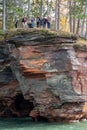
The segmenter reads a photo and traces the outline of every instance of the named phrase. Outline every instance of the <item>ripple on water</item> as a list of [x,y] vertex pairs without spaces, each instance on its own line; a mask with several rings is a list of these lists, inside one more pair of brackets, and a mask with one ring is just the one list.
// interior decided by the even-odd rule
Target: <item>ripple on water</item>
[[18,118],[18,119],[16,118],[12,119],[8,119],[0,118],[0,130],[87,130],[87,121],[78,123],[65,124],[53,123],[46,123],[44,122],[42,123],[43,122],[37,123],[30,122],[32,121],[28,118]]

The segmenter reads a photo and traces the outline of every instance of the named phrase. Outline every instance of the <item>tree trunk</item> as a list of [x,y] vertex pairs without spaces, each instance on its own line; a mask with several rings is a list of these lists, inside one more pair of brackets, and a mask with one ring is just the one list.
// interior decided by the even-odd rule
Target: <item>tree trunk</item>
[[73,33],[75,33],[76,27],[76,21],[74,17],[73,19]]
[[[3,22],[3,20],[2,15],[3,17],[3,13],[1,10],[0,14],[1,18],[0,16],[1,26]],[[0,5],[0,9],[2,10],[3,6],[3,2],[1,0]],[[2,28],[3,28],[3,27],[2,26]]]
[[19,0],[19,4],[22,9],[23,9],[23,4],[22,0]]
[[42,14],[43,10],[42,12],[43,8],[43,0],[41,0],[40,3],[40,18],[42,18]]
[[85,14],[86,22],[86,30],[85,37],[87,40],[87,0],[85,4],[86,10]]
[[48,0],[47,1],[47,18],[49,15],[49,4]]
[[72,22],[71,9],[71,0],[69,0],[69,20],[70,32],[73,32],[72,27]]
[[[85,22],[86,18],[85,16],[81,21],[81,27],[80,36],[83,37],[85,36]],[[86,6],[83,6],[83,12],[85,15],[86,16]]]
[[56,0],[56,5],[55,18],[55,30],[59,30],[60,28],[60,0]]
[[82,36],[83,38],[84,34],[84,30],[85,20],[84,18],[81,23],[81,29],[80,36]]
[[28,0],[28,17],[30,20],[30,13],[31,9],[30,4],[30,0]]
[[[17,2],[18,1],[14,0],[14,5],[17,6]],[[14,19],[16,16],[16,10],[14,10]]]
[[77,20],[77,25],[76,34],[79,35],[80,23],[80,19]]
[[3,30],[5,33],[6,29],[6,0],[3,0]]
[[19,8],[20,6],[24,13],[23,7],[23,3],[22,0],[18,0],[19,2]]
[[[73,22],[73,33],[77,32],[76,31],[76,22],[75,13],[74,11]],[[76,6],[76,1],[73,1],[74,9]]]

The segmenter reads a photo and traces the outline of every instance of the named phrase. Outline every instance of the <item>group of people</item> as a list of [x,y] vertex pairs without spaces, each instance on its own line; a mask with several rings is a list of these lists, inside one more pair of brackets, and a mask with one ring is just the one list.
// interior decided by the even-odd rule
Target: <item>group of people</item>
[[[30,28],[34,28],[35,26],[35,22],[36,20],[36,24],[37,28],[48,28],[48,30],[51,26],[51,18],[48,16],[47,18],[43,17],[45,18],[40,18],[39,15],[36,19],[33,17],[32,16],[30,20],[27,20],[29,19],[25,16],[24,16],[21,21],[22,25],[22,28],[26,28],[26,27]],[[18,28],[18,22],[19,22],[18,18],[15,18],[15,28]]]
[[49,28],[51,27],[51,18],[50,17],[46,18],[43,18],[37,17],[36,21],[37,25],[37,29],[38,28],[40,27],[41,29],[41,27],[46,28],[46,27]]

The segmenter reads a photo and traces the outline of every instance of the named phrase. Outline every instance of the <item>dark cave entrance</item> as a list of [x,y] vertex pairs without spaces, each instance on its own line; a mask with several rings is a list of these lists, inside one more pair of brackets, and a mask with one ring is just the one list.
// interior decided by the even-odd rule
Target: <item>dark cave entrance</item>
[[22,93],[18,94],[15,96],[15,101],[14,102],[15,106],[15,110],[20,114],[20,117],[28,117],[31,110],[33,110],[34,107],[33,102],[29,101],[30,100],[25,100]]
[[[15,110],[18,114],[19,112],[20,117],[30,117],[32,121],[36,121],[32,119],[35,119],[29,116],[30,112],[34,109],[34,105],[33,102],[29,101],[30,100],[25,100],[22,93],[20,93],[16,95],[15,98],[14,102],[15,108]],[[48,122],[48,120],[46,118],[39,115],[37,118],[37,121],[40,122]]]

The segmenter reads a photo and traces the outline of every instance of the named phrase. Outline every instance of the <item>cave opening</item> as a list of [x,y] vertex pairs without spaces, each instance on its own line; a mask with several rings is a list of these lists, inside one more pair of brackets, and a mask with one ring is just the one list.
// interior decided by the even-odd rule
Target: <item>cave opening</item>
[[20,113],[20,117],[28,117],[31,110],[33,110],[34,107],[33,102],[29,101],[30,100],[25,100],[22,93],[18,94],[15,96],[15,101],[14,102],[16,111]]
[[42,116],[38,116],[38,120],[37,118],[38,122],[49,122],[47,118]]
[[22,93],[20,93],[16,95],[15,98],[14,103],[16,112],[19,113],[20,117],[30,117],[32,122],[33,120],[35,123],[35,118],[37,118],[37,122],[48,122],[48,120],[46,118],[39,115],[39,116],[34,118],[31,116],[30,115],[31,111],[33,110],[35,106],[34,107],[33,101],[25,100]]

